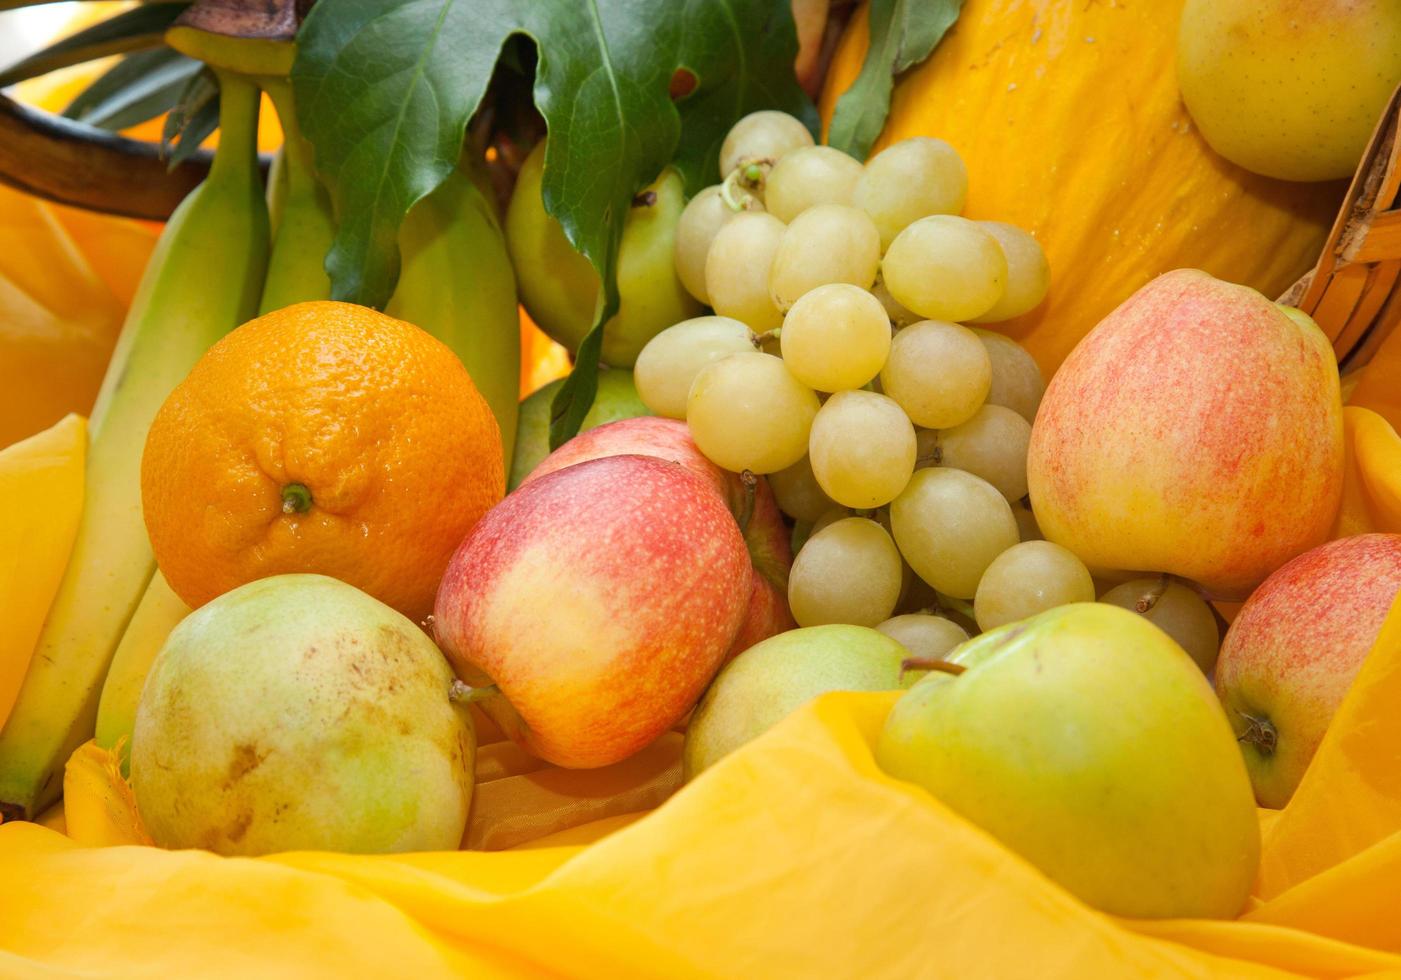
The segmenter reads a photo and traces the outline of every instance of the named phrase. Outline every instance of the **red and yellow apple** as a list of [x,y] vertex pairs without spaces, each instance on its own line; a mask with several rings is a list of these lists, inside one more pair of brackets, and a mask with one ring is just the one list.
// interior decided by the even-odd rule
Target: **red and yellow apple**
[[1401,585],[1401,534],[1366,534],[1334,541],[1301,555],[1277,570],[1257,589],[1234,620],[1223,642],[1216,667],[1215,685],[1239,740],[1259,803],[1267,807],[1283,807],[1297,788],[1331,721],[1373,645]]
[[484,516],[455,553],[440,587],[434,612],[436,637],[460,677],[476,689],[479,706],[514,740],[545,760],[571,769],[612,764],[638,751],[679,721],[693,706],[718,669],[744,621],[751,594],[753,573],[743,538],[727,507],[707,482],[683,466],[653,457],[626,455],[586,461],[529,481]]
[[1324,541],[1340,502],[1343,468],[1343,438],[1339,375],[1328,339],[1306,316],[1292,317],[1253,289],[1221,281],[1197,270],[1177,270],[1151,281],[1110,314],[1077,345],[1050,383],[1035,420],[1028,455],[1028,482],[1036,520],[1046,539],[1069,548],[1093,570],[1167,572],[1196,582],[1217,598],[1242,598],[1283,562]]
[[658,417],[636,417],[603,425],[576,436],[547,457],[526,477],[522,484],[587,460],[623,454],[647,455],[676,462],[710,483],[722,497],[741,528],[755,571],[749,609],[729,657],[768,637],[797,627],[787,604],[787,579],[792,562],[791,537],[765,479],[747,484],[738,475],[713,464],[696,446],[684,421]]

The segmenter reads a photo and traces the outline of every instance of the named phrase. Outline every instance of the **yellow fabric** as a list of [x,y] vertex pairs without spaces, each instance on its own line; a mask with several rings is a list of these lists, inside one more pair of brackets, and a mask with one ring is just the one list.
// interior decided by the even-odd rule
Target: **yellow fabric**
[[497,853],[465,852],[386,857],[296,853],[253,860],[135,847],[88,848],[33,823],[0,828],[0,972],[67,975],[92,971],[160,975],[266,973],[445,975],[742,976],[1010,975],[1034,966],[1043,975],[1350,975],[1401,970],[1401,918],[1394,915],[1401,860],[1401,724],[1401,607],[1399,602],[1297,797],[1281,815],[1268,814],[1258,902],[1236,923],[1117,921],[1088,909],[927,794],[880,773],[870,751],[895,694],[832,694],[805,708],[640,819],[619,816],[570,831],[571,842]]
[[45,431],[0,450],[0,727],[5,723],[19,691],[50,604],[64,572],[81,514],[87,422],[80,416],[70,414]]

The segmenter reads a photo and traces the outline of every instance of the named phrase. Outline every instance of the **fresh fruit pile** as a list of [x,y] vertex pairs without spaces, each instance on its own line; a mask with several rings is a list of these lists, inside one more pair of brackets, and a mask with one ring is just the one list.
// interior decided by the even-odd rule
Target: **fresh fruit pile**
[[[441,22],[395,7],[391,50],[375,6],[332,0],[250,39],[214,0],[200,0],[164,35],[179,57],[207,63],[222,136],[207,176],[172,216],[146,272],[87,431],[77,416],[0,453],[0,496],[17,515],[55,509],[40,543],[12,519],[0,541],[34,553],[34,579],[14,591],[28,608],[0,649],[0,814],[33,820],[60,794],[68,760],[100,757],[149,843],[246,856],[300,848],[372,853],[458,848],[469,829],[483,720],[545,766],[607,770],[684,731],[678,780],[743,769],[742,749],[826,692],[895,692],[854,749],[869,772],[925,790],[1093,908],[1128,918],[1234,917],[1247,905],[1261,860],[1259,805],[1282,808],[1296,791],[1401,589],[1401,534],[1339,534],[1348,459],[1338,363],[1330,340],[1307,313],[1182,263],[1215,268],[1229,235],[1191,249],[1197,227],[1156,198],[1121,215],[1143,254],[1070,264],[1071,292],[1101,265],[1124,276],[1056,357],[1017,342],[1054,304],[1050,246],[1068,225],[1032,211],[1023,228],[969,202],[1002,184],[961,102],[952,121],[872,147],[891,94],[870,89],[906,58],[889,10],[871,10],[871,59],[818,142],[818,118],[786,59],[736,75],[777,34],[809,37],[798,65],[819,61],[822,30],[758,0],[690,10],[685,31],[659,37],[566,2],[484,12],[445,6]],[[1259,215],[1280,255],[1233,257],[1264,288],[1319,229],[1180,131],[1183,157],[1201,209]],[[1182,44],[1183,89],[1213,141],[1253,167],[1265,138],[1221,112],[1222,46]],[[518,402],[516,284],[526,313],[574,357],[573,371]],[[288,141],[264,196],[254,153],[260,88],[276,103]],[[1264,153],[1293,173],[1333,176],[1357,158],[1352,117],[1320,162]],[[1023,12],[994,10],[949,40],[939,64],[965,65],[968,44]],[[1133,181],[1105,170],[1072,192],[1109,198]],[[1231,11],[1187,3],[1183,31],[1201,31]],[[1372,78],[1347,105],[1371,113],[1384,88]],[[912,10],[930,49],[950,25]],[[1179,112],[1173,86],[1145,101],[1149,113]],[[436,125],[400,125],[431,101]],[[1051,12],[1080,26],[1080,5]]]

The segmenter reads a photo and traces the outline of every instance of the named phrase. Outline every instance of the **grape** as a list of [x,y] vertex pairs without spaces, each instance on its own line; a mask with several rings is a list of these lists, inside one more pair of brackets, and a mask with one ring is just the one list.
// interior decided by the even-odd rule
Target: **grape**
[[794,560],[788,579],[788,600],[794,619],[802,627],[839,623],[872,627],[888,618],[896,605],[901,583],[901,558],[888,534],[875,522],[865,518],[851,517],[837,521],[810,537]]
[[770,473],[795,464],[806,454],[809,433],[820,404],[814,392],[794,379],[779,358],[756,351],[736,353],[707,365],[697,375],[688,394],[686,419],[692,437],[704,455],[723,468],[737,472],[748,470],[759,474]]
[[978,223],[953,215],[933,215],[915,221],[898,234],[885,253],[880,267],[887,287],[898,302],[924,318],[963,322],[989,311],[1002,295],[1008,274],[1007,261],[996,238]]
[[903,327],[919,320],[920,318],[897,302],[886,287],[882,278],[878,275],[877,279],[870,291],[886,311],[887,316],[892,325]]
[[830,392],[862,387],[877,376],[886,359],[891,343],[890,323],[878,300],[865,290],[847,283],[830,283],[808,291],[795,302],[784,318],[780,341],[783,358],[789,369],[800,381],[818,390]]
[[919,577],[941,593],[964,599],[973,598],[983,573],[996,557],[1018,542],[1017,523],[1005,498],[986,481],[960,470],[936,468],[917,471],[891,506],[891,522],[899,550]]
[[960,325],[936,321],[920,321],[895,333],[886,363],[880,374],[882,390],[899,404],[914,423],[922,427],[938,429],[955,426],[971,418],[985,400],[991,385],[991,361],[983,345],[972,331]]
[[[720,185],[713,185],[702,190],[688,202],[678,221],[676,233],[675,262],[677,273],[685,289],[696,299],[703,303],[710,303],[705,283],[705,269],[708,252],[715,236],[722,225],[739,212],[731,208],[722,198]],[[743,210],[763,210],[762,204],[751,195],[736,188],[736,195],[741,196],[744,204]]]
[[1041,532],[1035,518],[1032,508],[1023,500],[1019,500],[1012,505],[1013,514],[1019,529],[1020,541],[1043,540],[1044,536]]
[[868,160],[853,192],[852,203],[869,213],[880,231],[882,248],[887,248],[900,231],[918,219],[934,214],[958,214],[964,206],[968,187],[967,169],[959,155],[948,143],[934,138],[918,137],[897,142]]
[[1210,674],[1215,664],[1220,644],[1218,624],[1210,607],[1196,592],[1180,583],[1160,578],[1137,578],[1111,589],[1102,596],[1100,601],[1137,612],[1164,631],[1184,649],[1205,673]]
[[766,212],[741,212],[725,223],[716,234],[707,255],[705,271],[706,290],[716,313],[740,320],[757,332],[766,332],[781,325],[782,314],[772,301],[769,289],[770,269],[785,231],[783,223]]
[[866,289],[873,285],[880,262],[879,235],[865,212],[846,205],[826,204],[810,208],[797,217],[785,230],[772,262],[769,281],[770,295],[778,308],[785,311],[800,297],[810,290],[827,283],[848,283]]
[[835,501],[851,508],[866,509],[880,506],[894,499],[905,486],[914,470],[916,442],[913,426],[895,402],[886,396],[868,391],[856,390],[834,393],[822,406],[813,422],[809,442],[809,455],[814,474],[823,491]]
[[968,639],[968,634],[957,624],[943,617],[921,613],[896,616],[879,624],[875,628],[880,632],[894,639],[907,649],[912,657],[927,660],[941,659],[954,648]]
[[1021,315],[1035,308],[1044,298],[1049,288],[1050,271],[1044,252],[1036,239],[1022,229],[1010,224],[991,221],[976,222],[996,238],[1001,247],[1007,263],[1007,279],[1002,295],[987,311],[973,318],[974,322],[987,323],[1007,320]]
[[991,367],[991,382],[987,398],[989,404],[1000,405],[1014,410],[1029,422],[1033,422],[1046,386],[1038,365],[1028,352],[1012,339],[993,331],[973,329],[988,354]]
[[752,162],[776,162],[790,150],[813,145],[813,137],[805,125],[793,116],[774,110],[762,110],[745,115],[731,127],[722,144],[719,161],[721,179],[725,178],[738,166]]
[[1002,406],[983,405],[973,417],[957,426],[938,431],[930,446],[921,445],[919,451],[920,459],[926,458],[932,448],[935,464],[967,471],[991,483],[1012,503],[1027,495],[1027,453],[1031,430],[1030,424],[1016,412]]
[[724,316],[705,316],[683,321],[668,328],[652,339],[641,351],[634,366],[634,380],[640,399],[656,415],[678,419],[685,419],[687,397],[695,377],[704,366],[729,354],[755,350],[753,334],[743,322]]
[[765,203],[768,210],[781,220],[789,223],[808,208],[821,204],[850,204],[853,189],[863,172],[862,165],[844,152],[828,146],[811,146],[796,149],[785,155],[772,169],[765,181]]
[[796,520],[816,522],[835,507],[834,502],[823,492],[812,471],[809,460],[806,455],[802,460],[789,467],[769,474],[768,479],[778,505],[783,512]]
[[1032,541],[1017,544],[1003,552],[989,565],[977,587],[974,605],[978,625],[984,632],[1069,603],[1094,601],[1094,584],[1084,564],[1068,549],[1047,541]]

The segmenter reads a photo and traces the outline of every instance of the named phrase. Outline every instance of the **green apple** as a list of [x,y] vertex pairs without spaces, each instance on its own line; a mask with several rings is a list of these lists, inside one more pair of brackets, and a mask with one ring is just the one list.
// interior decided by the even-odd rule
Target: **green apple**
[[[549,453],[549,428],[552,401],[565,379],[557,379],[536,390],[521,401],[515,448],[508,480],[508,490],[514,490]],[[631,371],[613,368],[600,370],[597,391],[593,404],[580,426],[580,433],[610,422],[651,414],[638,395]]]
[[[700,314],[704,307],[686,291],[676,271],[674,258],[677,223],[685,206],[683,179],[669,167],[649,186],[636,195],[625,221],[616,265],[621,304],[618,313],[605,324],[601,360],[614,367],[631,367],[645,344],[663,329]],[[546,144],[543,140],[530,152],[519,173],[506,216],[507,246],[516,274],[522,304],[542,330],[574,353],[593,324],[600,285],[591,263],[570,244],[559,222],[545,211],[542,190]]]
[[175,848],[203,848],[223,854],[252,855],[306,849],[367,853],[457,849],[465,828],[473,789],[475,738],[466,706],[450,701],[455,678],[444,657],[423,630],[395,610],[345,583],[321,575],[289,574],[257,580],[222,595],[185,618],[170,635],[154,661],[137,708],[130,765],[134,795],[143,822],[157,845]]
[[1312,181],[1352,176],[1394,87],[1401,81],[1401,3],[1388,0],[1186,0],[1178,35],[1178,77],[1183,99],[1207,142],[1222,156],[1253,172],[1289,180]]
[[694,713],[683,745],[683,770],[688,781],[725,756],[767,731],[796,709],[821,694],[837,690],[870,691],[897,690],[913,682],[918,675],[902,675],[902,661],[911,655],[903,645],[871,628],[848,625],[825,625],[787,631],[748,648],[720,671]]
[[897,702],[887,719],[874,754],[884,771],[919,785],[1017,852],[1083,901],[1108,913],[1132,917],[1232,917],[1242,910],[1257,872],[1261,844],[1251,784],[1230,726],[1206,679],[1191,658],[1161,630],[1129,611],[1100,602],[1066,605],[984,634],[955,650],[948,659],[966,669],[960,674],[930,673]]

